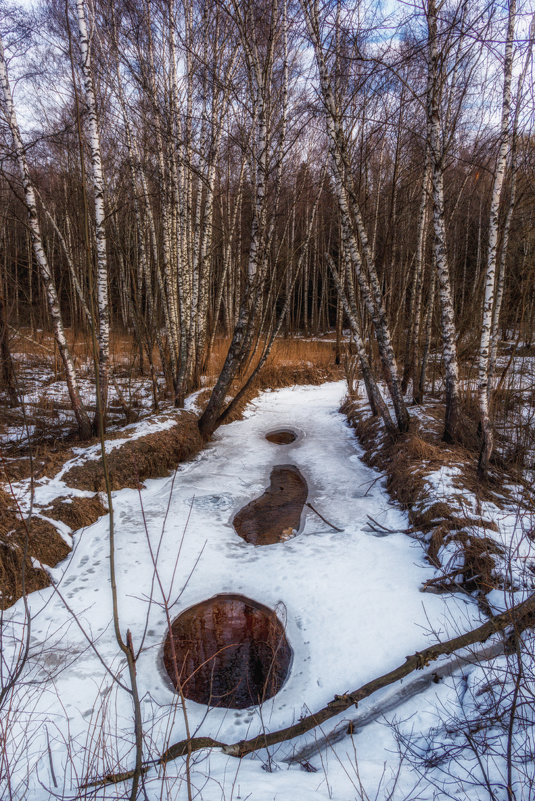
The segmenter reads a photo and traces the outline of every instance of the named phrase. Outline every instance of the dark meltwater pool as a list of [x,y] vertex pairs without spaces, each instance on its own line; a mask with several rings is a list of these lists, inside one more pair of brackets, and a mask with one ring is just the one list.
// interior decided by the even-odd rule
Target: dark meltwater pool
[[259,704],[275,695],[281,688],[288,674],[292,655],[283,627],[274,611],[265,606],[240,595],[225,594],[215,596],[188,609],[175,619],[164,643],[164,666],[176,689],[181,683],[184,696],[194,701],[212,706],[240,709]]
[[293,442],[297,439],[297,434],[293,431],[289,429],[282,429],[268,432],[265,437],[269,442],[276,444],[289,444]]
[[233,523],[236,532],[246,541],[256,545],[268,545],[283,541],[291,537],[300,526],[302,512],[308,493],[307,483],[297,467],[290,465],[278,465],[273,468],[270,477],[270,485],[260,497],[253,500],[239,511],[234,518]]

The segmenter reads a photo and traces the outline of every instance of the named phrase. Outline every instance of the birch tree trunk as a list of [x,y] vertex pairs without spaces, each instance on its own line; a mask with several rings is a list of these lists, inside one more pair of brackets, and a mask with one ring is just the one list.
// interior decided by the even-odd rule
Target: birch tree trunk
[[97,107],[92,65],[91,42],[88,29],[85,4],[84,0],[76,0],[77,15],[86,111],[85,118],[91,156],[92,178],[94,197],[97,276],[96,284],[98,315],[98,366],[97,393],[98,397],[97,412],[99,403],[102,422],[105,428],[108,394],[109,372],[109,340],[110,336],[108,282],[107,251],[105,219],[104,186],[99,129],[97,114]]
[[[267,260],[267,248],[270,232],[267,222],[267,208],[268,170],[271,147],[277,148],[272,136],[271,114],[274,92],[276,49],[279,36],[285,36],[285,10],[281,11],[278,0],[272,0],[269,10],[270,27],[268,40],[262,40],[263,32],[257,30],[252,6],[249,2],[243,5],[236,0],[232,0],[232,17],[238,30],[252,95],[252,118],[254,133],[250,171],[255,189],[245,287],[227,356],[205,410],[199,421],[199,427],[203,437],[210,437],[217,426],[225,405],[225,399],[232,382],[241,366],[246,363],[251,353],[258,321],[261,317],[262,297],[266,282]],[[275,214],[275,203],[270,208],[271,214]],[[277,157],[282,159],[282,153],[277,151]]]
[[372,415],[380,414],[387,431],[393,435],[397,430],[373,374],[362,337],[358,317],[358,313],[351,289],[349,299],[345,292],[336,267],[330,255],[326,254],[327,261],[337,288],[339,296],[350,324],[357,351],[358,357]]
[[64,329],[60,306],[52,272],[44,248],[38,216],[35,192],[30,175],[12,96],[4,53],[3,41],[0,35],[0,84],[5,114],[13,143],[15,157],[18,165],[24,192],[24,200],[28,213],[28,222],[34,254],[40,273],[46,296],[48,310],[52,321],[55,339],[64,367],[70,400],[77,423],[80,437],[85,440],[91,436],[91,425],[80,396],[76,373]]
[[423,180],[421,201],[418,219],[418,230],[415,271],[415,284],[414,289],[415,297],[412,326],[412,348],[410,356],[410,376],[412,380],[412,390],[414,403],[418,395],[417,380],[417,374],[419,359],[422,310],[422,301],[426,243],[427,224],[430,183],[430,170],[429,159],[427,156]]
[[[342,225],[343,246],[350,257],[367,310],[373,323],[386,380],[392,400],[399,430],[403,432],[408,430],[410,420],[401,390],[401,386],[381,289],[372,257],[372,253],[356,194],[351,184],[351,171],[339,104],[336,99],[321,39],[319,7],[317,0],[300,0],[309,36],[313,45],[318,70],[333,169],[334,186],[338,202]],[[353,226],[353,218],[356,225],[356,233]]]
[[427,126],[429,150],[431,162],[431,174],[433,205],[433,249],[438,278],[445,377],[445,420],[443,437],[446,442],[453,442],[457,436],[460,412],[459,405],[459,376],[456,341],[456,331],[447,250],[444,199],[444,159],[445,155],[441,128],[440,105],[443,76],[440,75],[437,24],[437,12],[435,0],[428,0],[427,10],[428,44]]
[[516,10],[516,0],[510,0],[505,50],[501,124],[498,155],[495,170],[490,209],[487,259],[478,369],[478,398],[481,436],[481,447],[478,465],[478,472],[481,477],[486,477],[493,448],[493,433],[489,410],[489,397],[491,389],[489,385],[490,357],[493,312],[496,298],[496,275],[498,248],[499,217],[508,153],[510,145],[511,87],[512,76],[513,44]]
[[430,283],[426,309],[422,323],[422,329],[424,334],[421,357],[417,377],[415,373],[416,389],[415,387],[414,403],[421,404],[425,395],[426,383],[426,374],[430,350],[432,333],[435,304],[436,286],[436,269],[432,263],[430,273]]

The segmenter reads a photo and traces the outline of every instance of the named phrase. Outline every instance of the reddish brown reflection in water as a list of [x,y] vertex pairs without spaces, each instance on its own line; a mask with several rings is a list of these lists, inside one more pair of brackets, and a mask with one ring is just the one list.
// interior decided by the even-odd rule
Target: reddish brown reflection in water
[[239,511],[233,520],[233,524],[238,534],[248,542],[258,545],[267,545],[283,541],[293,535],[293,531],[299,529],[302,510],[307,498],[308,490],[306,481],[298,469],[291,465],[274,466],[270,476],[270,487],[258,498],[253,500]]
[[265,606],[239,595],[220,595],[191,607],[174,620],[164,646],[164,666],[177,690],[180,681],[185,697],[203,704],[239,709],[258,704],[276,694],[286,679],[291,660],[291,649],[286,639],[283,627],[274,612]]
[[265,438],[270,442],[276,444],[290,444],[296,440],[297,436],[293,431],[281,429],[282,430],[273,431],[268,433]]

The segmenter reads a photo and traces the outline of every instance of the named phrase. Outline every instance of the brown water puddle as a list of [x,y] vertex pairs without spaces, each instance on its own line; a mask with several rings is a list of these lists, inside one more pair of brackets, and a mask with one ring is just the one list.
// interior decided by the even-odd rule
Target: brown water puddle
[[190,608],[176,618],[164,643],[164,666],[176,689],[181,682],[184,697],[207,705],[239,709],[258,704],[274,696],[281,688],[287,676],[291,661],[292,652],[285,635],[284,629],[275,612],[263,605],[239,595],[226,594],[216,596]]
[[270,477],[270,486],[260,497],[253,500],[239,511],[232,522],[236,531],[247,542],[257,545],[268,545],[287,540],[300,527],[301,515],[308,493],[307,483],[298,469],[291,465],[278,465],[273,468]]
[[286,429],[282,429],[274,431],[268,433],[265,438],[270,442],[276,444],[289,444],[293,442],[297,439],[297,435],[293,431]]

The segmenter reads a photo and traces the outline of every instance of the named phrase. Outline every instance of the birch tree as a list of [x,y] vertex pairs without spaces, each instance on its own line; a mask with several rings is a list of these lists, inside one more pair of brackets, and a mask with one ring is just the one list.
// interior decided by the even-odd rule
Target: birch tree
[[23,188],[24,200],[28,214],[28,222],[33,250],[45,291],[48,309],[53,326],[55,339],[64,367],[69,395],[81,439],[87,439],[91,434],[91,425],[80,396],[78,383],[73,361],[65,334],[61,310],[52,271],[44,248],[39,219],[36,198],[18,122],[9,80],[3,41],[0,33],[0,76],[1,98],[6,121],[11,135],[13,147],[13,156],[17,163]]
[[441,124],[441,105],[444,77],[441,73],[438,36],[437,7],[435,0],[427,0],[428,52],[427,125],[431,164],[433,211],[433,251],[438,278],[445,377],[445,413],[444,438],[448,443],[456,439],[459,422],[459,373],[456,343],[456,332],[446,237],[444,197],[444,168],[445,154]]
[[76,5],[85,102],[85,111],[84,118],[86,126],[91,157],[92,179],[94,199],[96,259],[97,269],[96,289],[98,312],[98,394],[103,423],[105,423],[108,393],[109,371],[109,341],[110,333],[108,285],[107,248],[106,239],[104,185],[97,107],[92,60],[92,38],[94,31],[89,31],[85,0],[76,0]]
[[349,154],[348,143],[341,112],[341,99],[337,98],[333,86],[332,74],[328,65],[322,34],[319,6],[318,0],[299,0],[305,20],[309,38],[313,46],[318,72],[332,167],[333,184],[337,199],[342,228],[342,245],[349,256],[351,267],[356,276],[361,294],[374,328],[386,380],[391,397],[399,430],[406,431],[409,426],[409,417],[401,390],[401,385],[383,298],[366,227],[351,177],[352,171]]
[[427,83],[426,98],[427,138],[431,168],[431,178],[433,214],[433,254],[437,274],[445,384],[445,417],[443,439],[449,443],[458,438],[460,421],[459,370],[457,350],[457,335],[448,248],[444,185],[444,177],[449,149],[454,138],[459,117],[476,59],[472,58],[473,46],[466,34],[472,23],[468,16],[468,5],[463,1],[442,21],[445,31],[439,28],[439,14],[446,11],[445,0],[427,0],[425,11],[427,30]]
[[478,466],[479,474],[486,477],[493,448],[493,433],[489,410],[489,398],[491,390],[489,383],[491,339],[493,324],[493,312],[496,304],[499,218],[506,169],[511,140],[510,120],[511,116],[511,92],[514,36],[516,12],[516,0],[509,0],[507,31],[506,35],[503,72],[503,85],[501,111],[501,121],[498,151],[494,175],[490,208],[486,267],[478,369],[478,397],[481,437],[481,447]]
[[[281,161],[284,153],[284,139],[276,134],[276,117],[277,100],[286,93],[287,70],[282,69],[282,84],[277,79],[276,63],[285,57],[284,48],[286,33],[286,0],[272,0],[264,9],[264,14],[260,15],[253,1],[242,4],[235,0],[230,0],[227,10],[237,28],[243,53],[244,65],[252,99],[252,138],[249,161],[250,181],[254,191],[249,248],[243,294],[229,349],[222,369],[199,424],[201,432],[206,437],[212,434],[224,409],[226,395],[238,371],[247,361],[252,351],[255,337],[259,332],[258,324],[261,319],[263,294],[265,290],[268,264],[268,246],[273,230],[268,219],[268,179],[273,166],[277,176],[283,175]],[[280,129],[284,131],[286,106],[282,101],[282,119],[278,120]],[[276,200],[269,209],[273,218],[276,210]]]
[[511,176],[509,198],[507,205],[498,260],[498,269],[496,281],[496,296],[493,310],[488,375],[489,401],[492,389],[492,380],[496,365],[498,342],[498,331],[505,285],[506,267],[511,231],[511,224],[517,198],[517,193],[519,166],[518,161],[519,139],[519,122],[524,96],[524,87],[529,68],[532,61],[533,48],[535,43],[535,14],[532,18],[529,30],[529,37],[522,71],[518,79],[515,109],[511,129],[511,139],[510,158]]

